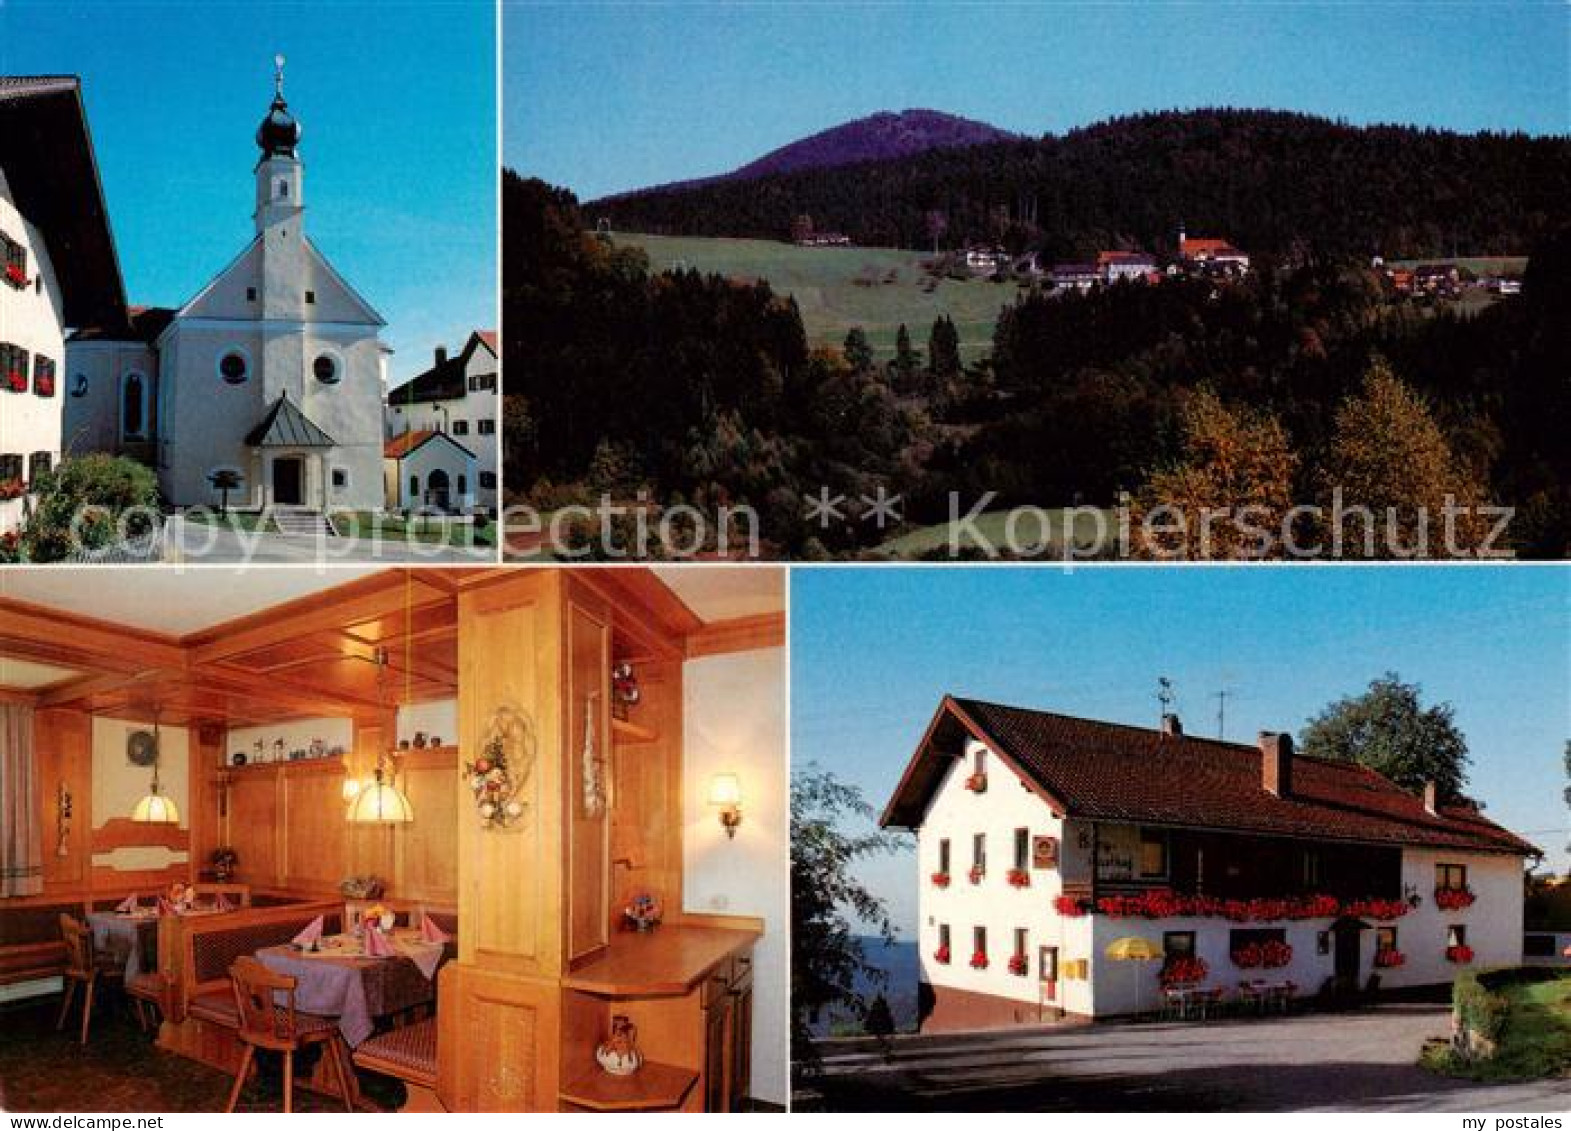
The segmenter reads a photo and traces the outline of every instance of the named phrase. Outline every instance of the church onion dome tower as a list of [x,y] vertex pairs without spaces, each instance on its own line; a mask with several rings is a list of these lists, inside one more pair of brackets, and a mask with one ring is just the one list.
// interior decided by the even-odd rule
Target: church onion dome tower
[[264,160],[276,156],[294,157],[301,134],[301,125],[290,113],[283,94],[283,77],[284,57],[278,54],[275,58],[275,96],[271,104],[269,112],[258,127],[256,139]]

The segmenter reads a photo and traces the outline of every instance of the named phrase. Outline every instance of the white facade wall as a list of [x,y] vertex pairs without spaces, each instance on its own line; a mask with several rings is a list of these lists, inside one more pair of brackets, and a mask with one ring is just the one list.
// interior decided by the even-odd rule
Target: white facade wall
[[[475,390],[472,386],[476,377],[499,377],[499,360],[481,340],[471,352],[465,368],[465,392],[461,398],[387,405],[387,436],[392,438],[410,431],[430,430],[447,432],[476,455],[477,478],[472,484],[476,505],[493,512],[498,507],[500,463],[500,380],[493,381],[491,389]],[[489,434],[482,433],[483,421],[491,430]]]
[[[22,216],[14,202],[4,170],[0,168],[0,230],[27,250],[28,285],[19,290],[0,280],[0,340],[28,351],[27,392],[15,393],[0,387],[0,453],[20,455],[23,461],[23,478],[27,477],[30,457],[35,453],[49,453],[51,464],[59,460],[61,447],[62,405],[66,373],[63,326],[63,298],[42,233]],[[39,397],[33,391],[34,365],[39,354],[56,362],[56,389],[53,397]],[[19,499],[0,503],[0,533],[15,529],[21,521],[23,505]]]
[[149,346],[137,341],[73,341],[68,348],[67,364],[62,370],[63,421],[62,448],[65,453],[116,452],[125,438],[123,414],[125,383],[134,374],[141,378],[144,432],[156,423],[157,357]]
[[[1465,925],[1467,943],[1475,951],[1474,969],[1522,963],[1524,924],[1524,870],[1522,857],[1505,855],[1405,849],[1402,864],[1403,889],[1417,890],[1423,902],[1398,923],[1398,948],[1407,958],[1405,966],[1380,970],[1383,985],[1399,986],[1428,984],[1451,980],[1459,968],[1444,959],[1448,927],[1454,924]],[[1478,898],[1472,906],[1458,911],[1440,910],[1434,901],[1436,863],[1466,865],[1469,886]]]
[[[387,505],[397,510],[411,510],[435,505],[428,497],[432,473],[439,469],[447,475],[449,494],[449,509],[460,511],[476,506],[477,459],[440,439],[431,439],[399,460],[388,459],[383,462],[387,481]],[[411,479],[418,480],[418,493],[411,490]]]

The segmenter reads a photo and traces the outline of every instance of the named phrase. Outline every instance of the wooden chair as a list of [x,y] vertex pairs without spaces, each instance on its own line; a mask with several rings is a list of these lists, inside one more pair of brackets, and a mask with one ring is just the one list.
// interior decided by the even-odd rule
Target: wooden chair
[[62,971],[63,991],[61,1007],[57,1020],[57,1031],[63,1030],[70,1007],[78,989],[82,991],[83,1001],[79,1043],[86,1046],[96,989],[100,981],[110,982],[123,979],[124,969],[96,954],[91,928],[69,914],[63,913],[59,916],[61,935],[67,951],[67,967]]
[[311,1045],[322,1045],[340,1089],[346,1111],[354,1110],[343,1046],[334,1019],[297,1012],[295,1005],[296,978],[275,973],[252,957],[241,957],[231,966],[230,975],[241,1021],[237,1034],[245,1048],[225,1112],[234,1113],[241,1091],[254,1066],[256,1051],[265,1050],[283,1054],[283,1111],[292,1112],[294,1054]]
[[168,978],[157,972],[148,972],[126,979],[125,992],[133,1007],[140,1028],[145,1032],[149,1030],[149,1015],[152,1020],[152,1028],[156,1029],[168,1011]]

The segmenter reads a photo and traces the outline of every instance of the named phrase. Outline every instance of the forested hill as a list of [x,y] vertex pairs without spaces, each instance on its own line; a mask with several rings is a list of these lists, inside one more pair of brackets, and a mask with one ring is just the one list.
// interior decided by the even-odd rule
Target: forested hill
[[1510,134],[1465,134],[1398,126],[1356,127],[1304,115],[1273,111],[1212,109],[1127,116],[1056,136],[943,149],[846,166],[799,169],[750,179],[654,189],[591,203],[585,211],[620,230],[683,235],[788,238],[794,218],[806,214],[818,230],[840,230],[866,246],[931,247],[935,226],[945,247],[992,239],[1066,258],[1123,245],[1170,253],[1180,219],[1192,236],[1222,236],[1258,256],[1309,253],[1338,257],[1524,254],[1536,240],[1565,222],[1571,197],[1571,139]]

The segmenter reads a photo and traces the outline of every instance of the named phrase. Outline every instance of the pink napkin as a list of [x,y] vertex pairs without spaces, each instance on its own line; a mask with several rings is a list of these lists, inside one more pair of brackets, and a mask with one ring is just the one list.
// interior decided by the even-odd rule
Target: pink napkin
[[301,947],[305,947],[320,940],[323,934],[323,916],[318,916],[293,938],[293,943]]
[[217,911],[226,912],[233,910],[233,906],[225,897],[222,893],[218,893],[215,902],[214,906]]
[[395,956],[396,952],[384,933],[380,928],[372,928],[368,927],[364,933],[363,939],[364,951],[367,956],[380,958]]
[[167,915],[176,915],[177,911],[175,907],[170,901],[163,897],[159,897],[157,903],[158,914],[162,916]]
[[436,925],[429,915],[425,915],[422,919],[420,930],[420,936],[423,941],[434,943],[446,943],[451,941],[451,936]]
[[131,913],[137,911],[137,895],[134,893],[125,898],[121,903],[117,905],[116,911],[122,913]]

